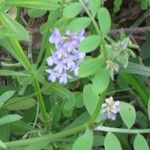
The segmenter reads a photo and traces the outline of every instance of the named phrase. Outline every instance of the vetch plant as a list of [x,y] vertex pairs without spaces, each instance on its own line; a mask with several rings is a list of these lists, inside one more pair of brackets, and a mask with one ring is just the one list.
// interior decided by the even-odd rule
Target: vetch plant
[[[148,25],[148,10],[144,13],[139,7],[138,3],[134,2],[134,7],[132,7],[133,3],[129,1],[115,0],[112,2],[101,0],[34,0],[0,0],[0,117],[0,149],[19,150],[44,150],[48,149],[75,150],[80,150],[84,149],[89,150],[103,149],[110,150],[132,150],[149,149],[149,136],[150,102],[149,93],[150,85],[149,79],[150,75],[149,60],[149,35],[144,36],[144,34],[149,32],[149,28],[141,25]],[[147,0],[139,1],[145,10],[148,6]],[[128,13],[134,16],[128,18]],[[132,12],[138,12],[137,16]]]

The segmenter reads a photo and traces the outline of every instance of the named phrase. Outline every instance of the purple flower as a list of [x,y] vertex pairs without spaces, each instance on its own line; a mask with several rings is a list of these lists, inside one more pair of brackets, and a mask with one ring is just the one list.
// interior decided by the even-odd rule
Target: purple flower
[[70,31],[66,31],[64,38],[63,36],[64,44],[63,42],[62,46],[65,50],[66,48],[68,52],[71,52],[71,50],[78,47],[81,41],[82,42],[83,41],[85,37],[84,36],[84,30],[78,33],[71,33]]
[[62,39],[61,34],[57,28],[55,28],[52,32],[52,34],[49,39],[49,42],[56,44],[57,44],[61,43]]
[[49,39],[50,42],[54,44],[55,48],[55,52],[51,56],[47,58],[47,63],[49,67],[47,70],[46,70],[49,75],[49,80],[52,82],[57,82],[57,81],[61,84],[67,84],[68,80],[72,78],[73,76],[77,76],[78,75],[79,65],[85,56],[85,53],[81,52],[78,51],[77,48],[82,41],[83,41],[85,37],[84,35],[84,31],[77,33],[71,33],[70,31],[66,31],[65,35],[63,37],[57,28],[55,28],[52,32],[52,34]]
[[120,102],[119,101],[115,101],[114,102],[113,97],[110,97],[105,99],[105,103],[102,104],[101,111],[102,116],[104,120],[116,120],[116,116],[117,114],[120,110]]

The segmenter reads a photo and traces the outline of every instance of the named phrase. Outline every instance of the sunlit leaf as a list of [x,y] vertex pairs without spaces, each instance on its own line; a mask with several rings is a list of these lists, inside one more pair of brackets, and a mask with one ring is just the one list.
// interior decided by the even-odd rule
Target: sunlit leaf
[[136,118],[136,114],[135,109],[131,104],[123,102],[121,102],[120,105],[121,106],[120,110],[120,114],[123,121],[125,125],[129,128],[131,128],[135,122]]
[[108,132],[105,138],[104,144],[105,148],[105,150],[122,150],[121,145],[118,139],[114,134],[109,132],[109,134]]
[[149,150],[149,148],[148,144],[145,139],[141,134],[139,134],[135,137],[134,142],[134,150]]
[[73,146],[72,150],[83,150],[83,149],[87,150],[91,150],[92,149],[93,139],[93,132],[91,130],[87,129],[85,133],[84,134],[84,135],[79,136],[73,145]]

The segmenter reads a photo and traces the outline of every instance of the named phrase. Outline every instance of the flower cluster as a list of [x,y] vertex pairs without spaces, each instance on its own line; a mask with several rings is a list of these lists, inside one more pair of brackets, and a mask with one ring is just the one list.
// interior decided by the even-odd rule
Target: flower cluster
[[124,39],[117,42],[112,43],[112,45],[107,45],[108,57],[108,59],[106,63],[107,65],[107,70],[108,68],[111,72],[111,76],[113,80],[113,76],[114,72],[118,72],[118,71],[120,67],[125,68],[127,68],[128,64],[128,62],[130,55],[133,57],[135,57],[135,55],[131,48],[129,47],[136,48],[137,48],[137,45],[134,45],[130,39],[128,38],[124,38]]
[[47,58],[47,63],[49,67],[46,71],[49,73],[49,79],[51,82],[55,82],[57,81],[61,84],[65,84],[69,81],[67,80],[72,78],[72,76],[77,76],[80,62],[82,61],[85,56],[85,53],[81,52],[80,53],[77,49],[81,41],[83,41],[85,37],[84,35],[84,31],[82,31],[78,33],[71,33],[70,31],[66,31],[65,35],[63,37],[60,32],[56,27],[52,32],[52,33],[49,39],[49,42],[53,43],[55,46],[55,51],[51,56]]
[[108,120],[106,119],[111,120],[115,120],[116,118],[117,113],[120,111],[120,102],[119,101],[115,101],[114,102],[113,97],[110,97],[105,99],[105,103],[102,104],[101,111],[102,117],[104,120]]

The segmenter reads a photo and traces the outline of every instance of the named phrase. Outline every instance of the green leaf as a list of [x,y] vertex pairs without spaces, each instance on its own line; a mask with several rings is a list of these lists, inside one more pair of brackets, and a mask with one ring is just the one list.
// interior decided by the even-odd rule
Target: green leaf
[[40,150],[45,148],[49,143],[49,141],[45,140],[46,141],[39,142],[35,144],[31,144],[27,146],[26,147],[24,150]]
[[5,11],[5,7],[7,6],[5,6],[6,4],[5,0],[0,0],[0,11]]
[[141,0],[141,5],[142,9],[147,9],[149,5],[149,0]]
[[131,128],[135,122],[136,118],[136,114],[135,109],[131,104],[123,102],[121,102],[120,105],[121,109],[120,107],[120,114],[123,121],[125,125],[129,128]]
[[[10,141],[9,140],[12,132],[9,130],[11,130],[10,128],[10,124],[7,124],[0,126],[0,139],[4,142]],[[6,114],[5,113],[5,115],[6,115]],[[11,125],[12,125],[12,124],[11,123]]]
[[89,8],[93,16],[95,16],[97,13],[98,9],[99,9],[101,4],[101,0],[89,0]]
[[6,124],[18,121],[19,120],[23,118],[19,115],[15,114],[9,114],[11,115],[7,115],[1,118],[0,119],[0,126]]
[[[140,54],[143,60],[144,59],[148,59],[150,56],[149,50],[150,44],[150,34],[147,34],[146,36],[146,40],[143,44],[141,48],[141,50]],[[145,16],[147,15],[142,14]],[[150,16],[150,13],[149,14]],[[144,17],[143,16],[143,18],[144,18]]]
[[7,100],[8,100],[14,95],[15,91],[11,91],[13,90],[9,91],[8,91],[4,93],[0,96],[0,109],[4,104]]
[[28,11],[28,15],[31,17],[38,18],[38,17],[42,17],[46,12],[46,10],[41,10],[33,9],[29,9]]
[[144,137],[140,134],[139,134],[135,137],[134,142],[134,150],[149,150],[149,147]]
[[10,16],[3,13],[1,13],[0,16],[0,20],[4,27],[5,27],[11,30],[14,34],[18,40],[20,40],[29,41],[30,37],[29,39],[29,35],[28,33],[23,26],[11,18]]
[[65,129],[66,131],[66,129],[70,129],[74,127],[78,127],[78,126],[82,125],[88,121],[89,121],[90,117],[90,116],[88,112],[83,112],[85,113],[80,114],[78,117],[73,120],[74,121],[70,123]]
[[37,9],[42,10],[54,10],[58,8],[59,6],[55,3],[51,1],[53,0],[44,0],[44,3],[43,0],[7,0],[7,5],[10,6],[15,6],[29,8]]
[[95,110],[99,100],[99,96],[98,95],[94,90],[91,84],[87,84],[89,85],[85,85],[83,91],[83,97],[85,106],[90,115],[94,115],[93,114]]
[[79,73],[79,77],[87,77],[95,73],[102,67],[103,67],[105,62],[103,57],[99,58],[89,58],[85,59],[81,65],[80,64]]
[[130,85],[131,85],[134,90],[139,94],[141,98],[141,102],[147,107],[149,96],[149,94],[145,87],[137,77],[131,74],[125,73],[121,73],[121,77]]
[[24,135],[28,132],[35,130],[35,129],[32,125],[27,123],[22,120],[18,120],[20,121],[15,122],[10,125],[11,129],[11,134],[18,135]]
[[111,20],[109,12],[106,8],[102,7],[104,8],[100,8],[98,11],[98,20],[99,24],[103,37],[105,37],[109,32],[111,28]]
[[134,63],[129,62],[128,67],[126,69],[122,69],[121,72],[126,72],[134,74],[136,74],[144,76],[150,77],[150,67],[149,67],[142,65],[141,65]]
[[[18,56],[18,54],[14,48],[9,41],[8,38],[4,38],[0,40],[0,46],[4,48],[4,50],[9,52],[13,57],[21,63],[23,64],[23,60]],[[6,73],[6,76],[11,76],[11,71],[10,73],[7,69],[6,71],[4,70],[3,72],[3,68],[1,71],[0,69],[0,75],[4,76],[3,75],[5,76]],[[12,76],[14,74],[13,72]],[[11,36],[10,38],[12,38]]]
[[87,52],[86,53],[90,52],[94,50],[100,45],[101,39],[98,35],[91,35],[87,37],[86,37],[80,44],[78,49],[83,52]]
[[8,70],[0,69],[0,76],[16,76],[14,77],[19,76],[23,77],[30,76],[28,74],[21,72]]
[[114,0],[114,12],[118,13],[117,12],[119,11],[123,1],[121,0]]
[[88,17],[77,17],[79,18],[75,18],[74,20],[69,23],[67,27],[69,31],[74,32],[79,32],[86,28],[90,25],[91,21]]
[[11,37],[15,36],[15,34],[9,30],[7,29],[2,29],[4,30],[0,30],[0,40],[3,38],[10,37],[13,36]]
[[105,150],[122,150],[121,145],[118,139],[114,134],[109,132],[109,134],[108,132],[105,138],[104,144],[105,148]]
[[73,2],[75,3],[71,3],[64,8],[63,11],[63,16],[67,18],[72,18],[78,15],[80,12],[82,8],[81,4],[77,2]]
[[83,99],[83,95],[82,92],[75,92],[73,93],[76,98],[75,106],[78,108],[82,108],[84,105]]
[[31,108],[36,105],[36,101],[34,99],[30,98],[25,98],[21,97],[23,98],[15,98],[8,101],[4,106],[5,107],[9,110],[25,110]]
[[0,140],[0,148],[2,148],[6,149],[7,148],[5,144]]
[[60,120],[61,116],[61,107],[58,103],[57,105],[55,105],[51,108],[51,112],[53,117],[53,121],[52,119],[53,124],[55,124]]
[[106,90],[109,84],[110,80],[110,74],[109,69],[108,71],[105,67],[104,69],[100,69],[95,75],[93,81],[93,87],[94,91],[98,93],[99,94],[100,94],[105,90]]
[[148,110],[147,108],[149,120],[150,120],[150,98],[149,96],[148,106]]
[[83,149],[87,150],[91,150],[92,149],[93,139],[93,132],[91,130],[87,129],[84,135],[79,136],[73,145],[73,146],[72,150],[83,150]]

